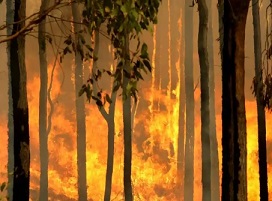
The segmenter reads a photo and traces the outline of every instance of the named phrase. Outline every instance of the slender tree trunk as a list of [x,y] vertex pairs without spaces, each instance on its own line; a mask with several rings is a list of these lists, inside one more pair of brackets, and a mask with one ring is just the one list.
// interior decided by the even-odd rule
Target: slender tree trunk
[[261,28],[260,30],[259,0],[253,0],[252,3],[253,25],[254,25],[254,42],[255,64],[255,82],[256,100],[257,104],[258,124],[258,139],[259,161],[259,170],[260,192],[260,201],[268,201],[268,187],[267,164],[267,160],[266,137],[266,126],[265,109],[263,101],[262,82],[263,77],[262,76],[262,64],[261,41]]
[[[161,43],[161,37],[160,26],[159,24],[155,24],[156,27],[154,31],[156,32],[156,44],[155,49],[156,47],[155,57],[155,61],[154,78],[154,90],[155,92],[153,98],[153,109],[152,107],[153,115],[152,113],[153,117],[155,115],[154,110],[155,112],[159,111],[159,101],[160,99],[158,93],[160,91],[161,87],[161,80],[160,63],[160,53],[161,47],[160,49]],[[160,18],[160,12],[158,15],[158,18]]]
[[[11,59],[12,61],[11,54],[11,44],[9,40],[7,43],[7,56],[8,64],[7,62],[9,72],[8,77],[9,75],[9,84],[8,95],[9,99],[8,104],[8,151],[8,169],[7,167],[8,173],[8,194],[9,200],[13,200],[13,174],[11,174],[14,170],[14,155],[13,151],[14,147],[14,132],[13,111],[13,102],[12,95],[11,74]],[[12,26],[8,24],[12,24],[14,21],[13,17],[14,15],[13,10],[14,12],[14,4],[12,0],[7,0],[6,3],[6,14],[7,26],[7,35],[11,35],[12,33]]]
[[[128,201],[133,201],[133,196],[131,178],[131,172],[132,152],[132,135],[131,114],[131,97],[129,94],[124,101],[123,99],[123,115],[124,135],[124,188],[125,200]],[[129,37],[128,33],[125,33],[125,38],[123,50],[123,57],[125,61],[124,69],[128,72],[130,72],[130,68],[129,49]],[[127,78],[124,74],[123,76],[123,89],[127,89],[126,88],[129,82],[129,78]]]
[[[29,137],[28,111],[27,92],[26,86],[27,82],[25,60],[25,36],[21,35],[18,38],[11,40],[9,54],[10,52],[9,58],[11,58],[10,63],[11,88],[12,94],[13,103],[14,147],[14,161],[13,184],[13,201],[29,201],[30,162]],[[18,22],[25,18],[26,6],[26,0],[15,0],[14,17],[14,22]],[[20,23],[13,25],[12,34],[14,34],[20,29],[24,26],[25,22],[23,21]]]
[[[160,8],[160,12],[162,13],[161,18],[159,18],[160,23],[158,25],[158,31],[160,32],[159,37],[159,48],[160,48],[158,56],[160,57],[159,61],[160,79],[160,88],[161,94],[168,96],[167,95],[170,80],[169,67],[170,69],[169,60],[169,50],[170,46],[169,35],[169,22],[168,15],[169,17],[168,2],[170,0],[164,0],[161,5]],[[159,105],[159,110],[165,111],[167,110],[167,106],[162,102],[160,102]]]
[[198,46],[198,50],[200,65],[201,101],[201,133],[202,155],[202,201],[211,201],[211,163],[210,140],[210,122],[209,99],[209,69],[207,40],[208,30],[208,9],[205,0],[198,0],[199,18],[199,23]]
[[74,23],[75,41],[76,50],[75,55],[75,83],[76,105],[76,110],[77,132],[77,160],[78,182],[78,201],[87,201],[87,191],[86,170],[86,133],[85,106],[83,98],[79,98],[77,94],[80,90],[83,84],[83,53],[82,46],[79,35],[81,30],[81,26],[78,22],[81,22],[80,13],[78,8],[78,4],[74,3],[72,5],[72,10],[73,20],[78,23]]
[[219,172],[219,166],[218,149],[218,145],[216,131],[216,122],[215,101],[215,89],[214,68],[214,50],[213,46],[214,42],[213,31],[213,14],[212,6],[213,0],[207,0],[208,10],[209,8],[208,37],[208,42],[209,64],[209,80],[210,102],[210,136],[211,158],[211,192],[212,190],[211,199],[212,201],[216,201],[220,200],[220,192],[219,187],[220,189]]
[[178,82],[178,77],[177,68],[179,56],[180,56],[178,52],[179,48],[178,45],[178,41],[180,38],[180,33],[178,27],[178,21],[179,21],[181,5],[180,0],[170,0],[170,12],[169,10],[170,16],[170,51],[171,49],[170,62],[171,66],[170,67],[170,79],[171,77],[170,93],[171,99],[175,99],[176,97],[174,93],[173,93],[177,86]]
[[108,129],[108,145],[107,162],[106,181],[105,188],[104,201],[110,201],[111,196],[112,180],[113,169],[114,161],[114,142],[115,124],[114,118],[115,112],[116,94],[116,92],[112,92],[112,94],[111,98],[112,102],[109,108],[109,113],[107,121]]
[[194,102],[194,89],[193,66],[193,25],[193,8],[189,7],[192,1],[185,1],[185,82],[186,104],[186,131],[185,154],[185,166],[184,189],[184,201],[193,201],[194,193],[194,107],[195,109]]
[[184,196],[184,188],[183,184],[184,174],[184,154],[185,126],[185,89],[184,84],[185,86],[184,77],[184,46],[184,37],[183,39],[184,32],[183,19],[184,15],[182,10],[180,8],[180,20],[181,22],[179,27],[180,35],[179,51],[180,59],[180,76],[179,74],[180,81],[179,85],[180,89],[179,94],[179,122],[178,131],[177,162],[177,200],[181,200]]
[[[39,201],[48,201],[48,144],[47,121],[47,87],[48,77],[47,66],[46,43],[46,20],[44,20],[39,24],[38,29],[39,54],[40,66],[40,83],[39,106],[39,133],[40,155],[40,190]],[[49,1],[47,0],[41,0],[40,14],[48,7]]]
[[247,201],[247,163],[246,130],[245,100],[244,89],[244,59],[245,55],[244,51],[245,39],[245,29],[246,21],[249,5],[249,0],[240,1],[238,0],[230,0],[228,1],[224,1],[224,38],[223,55],[222,78],[223,83],[222,106],[222,128],[223,132],[222,136],[223,158],[222,194],[222,201],[229,201],[234,200],[241,201]]

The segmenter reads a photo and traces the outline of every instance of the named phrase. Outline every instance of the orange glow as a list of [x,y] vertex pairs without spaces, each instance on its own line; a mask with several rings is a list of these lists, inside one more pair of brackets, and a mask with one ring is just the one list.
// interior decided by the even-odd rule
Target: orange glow
[[[176,181],[176,163],[178,112],[178,95],[176,100],[170,100],[168,96],[154,91],[164,105],[175,108],[171,115],[173,126],[169,127],[168,111],[161,111],[156,113],[152,121],[148,110],[138,113],[135,120],[135,126],[142,126],[141,131],[137,128],[134,134],[133,145],[133,169],[132,178],[135,196],[135,200],[175,200],[173,189]],[[67,108],[62,102],[57,102],[52,120],[52,128],[49,138],[49,151],[50,155],[49,170],[49,186],[50,196],[59,196],[64,195],[70,198],[77,199],[77,180],[76,163],[77,157],[76,150],[75,109]],[[104,189],[106,165],[107,129],[105,122],[94,104],[86,104],[87,117],[86,121],[87,129],[87,169],[88,193],[89,199],[98,200],[102,200]],[[39,156],[38,152],[39,148],[38,141],[38,104],[39,78],[36,76],[28,80],[28,89],[29,110],[30,118],[31,150],[31,188],[35,191],[39,191]],[[257,139],[256,106],[255,102],[246,101],[247,117],[248,141],[248,193],[249,201],[256,201],[259,193],[258,170]],[[113,177],[112,198],[117,197],[122,199],[123,187],[122,182],[123,160],[122,120],[121,103],[118,99],[116,113],[115,117],[116,123],[114,173]],[[195,200],[201,200],[201,175],[200,118],[197,112],[196,118],[195,173]],[[7,161],[7,135],[3,135],[0,148],[0,157],[1,161]],[[56,72],[54,78],[54,82],[52,94],[53,99],[58,95],[60,88],[60,82],[58,78],[58,73]],[[272,115],[267,112],[267,139],[271,141],[271,124]],[[217,125],[218,143],[221,144],[221,115],[216,115]],[[7,120],[5,116],[0,116],[1,120],[0,129],[1,133],[7,133]],[[6,181],[6,165],[0,166],[0,181]],[[149,91],[143,89],[145,95],[141,98],[146,100],[151,99]],[[199,88],[197,88],[195,94],[195,100],[199,103]],[[270,165],[269,168],[269,179],[272,173]],[[272,185],[270,178],[269,182],[269,189],[271,190]],[[221,147],[219,147],[219,154],[221,157]],[[70,101],[74,104],[74,99]],[[33,194],[32,197],[38,196]]]

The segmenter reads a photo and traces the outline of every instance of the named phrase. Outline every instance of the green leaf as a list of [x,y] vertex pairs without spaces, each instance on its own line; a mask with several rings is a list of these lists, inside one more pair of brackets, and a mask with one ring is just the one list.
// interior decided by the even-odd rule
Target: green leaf
[[86,90],[86,85],[84,84],[78,93],[79,98],[81,95],[82,97],[82,95]]
[[72,53],[72,52],[68,46],[63,50],[63,54],[66,55],[68,53]]
[[117,90],[120,88],[120,84],[116,84],[113,89],[113,92],[119,91]]
[[0,188],[1,192],[3,192],[6,186],[6,182],[4,182],[2,183]]
[[110,105],[112,102],[112,101],[109,95],[107,93],[106,96],[106,100]]
[[65,44],[70,45],[72,43],[72,39],[70,34],[68,37],[64,42]]
[[150,62],[147,60],[143,60],[144,65],[146,66],[150,73],[152,70],[152,68]]
[[90,87],[90,85],[88,85],[88,87],[84,90],[86,91],[86,95],[87,99],[89,102],[89,104],[92,96],[92,91]]

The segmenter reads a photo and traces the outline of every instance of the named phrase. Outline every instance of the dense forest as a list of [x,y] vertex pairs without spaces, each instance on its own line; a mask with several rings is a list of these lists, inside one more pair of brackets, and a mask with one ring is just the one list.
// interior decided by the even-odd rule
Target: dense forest
[[272,51],[272,3],[267,0],[227,0],[79,0],[37,0],[0,0],[0,84],[1,88],[0,109],[0,200],[21,201],[101,201],[125,200],[176,201],[268,201],[272,199],[272,135],[271,131],[272,119],[271,113],[272,91],[271,61]]

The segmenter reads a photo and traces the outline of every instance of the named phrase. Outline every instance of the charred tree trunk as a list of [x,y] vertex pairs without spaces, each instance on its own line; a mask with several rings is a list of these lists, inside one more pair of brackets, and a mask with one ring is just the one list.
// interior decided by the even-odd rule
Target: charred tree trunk
[[211,164],[210,141],[210,123],[209,100],[209,67],[207,45],[208,23],[208,9],[205,0],[198,0],[199,18],[199,26],[198,47],[198,51],[200,63],[201,85],[201,131],[202,153],[202,187],[203,189],[202,200],[207,200],[205,201],[211,200]]
[[222,78],[223,83],[222,106],[222,135],[223,160],[222,193],[222,200],[225,201],[235,200],[240,201],[247,201],[247,170],[246,123],[245,106],[244,83],[244,59],[245,55],[244,51],[245,39],[245,29],[246,21],[249,5],[249,0],[242,1],[236,0],[231,0],[227,1],[224,1],[224,38],[223,55]]
[[75,43],[76,48],[75,55],[75,83],[76,105],[76,111],[77,133],[77,161],[78,183],[78,201],[87,201],[87,189],[86,166],[86,129],[85,108],[84,99],[78,97],[78,93],[83,85],[83,50],[79,35],[81,30],[81,26],[79,23],[81,22],[79,9],[77,4],[73,2],[72,6],[72,10],[73,20],[77,23],[74,23]]
[[198,50],[200,65],[200,73],[201,95],[201,133],[202,155],[202,201],[211,201],[211,161],[210,138],[210,122],[209,99],[209,62],[207,42],[208,28],[208,9],[205,0],[198,0],[199,18],[199,23],[198,46]]
[[185,166],[184,189],[184,201],[193,201],[194,193],[194,107],[195,109],[194,102],[194,89],[193,66],[193,12],[193,8],[190,7],[191,1],[185,1],[185,83],[186,105],[186,131],[185,154]]
[[[46,42],[46,21],[45,19],[39,24],[38,29],[39,54],[40,66],[40,83],[39,106],[39,133],[40,155],[40,188],[39,201],[48,201],[48,144],[47,121],[47,88],[48,78],[47,65]],[[48,6],[49,2],[48,0],[42,0],[40,9],[40,13],[43,13]]]
[[259,171],[260,193],[260,201],[268,201],[268,187],[267,164],[267,160],[266,137],[266,125],[265,110],[265,106],[263,102],[263,97],[264,97],[263,93],[262,82],[263,79],[262,74],[262,64],[261,41],[261,28],[260,30],[259,0],[253,0],[252,3],[253,25],[254,27],[254,42],[255,64],[255,78],[254,82],[255,86],[255,91],[257,106],[258,129],[258,139],[259,161]]
[[[131,97],[129,94],[123,101],[123,114],[124,136],[124,188],[125,200],[128,201],[133,201],[133,196],[131,178],[131,173],[132,151],[132,132],[131,111]],[[124,65],[124,69],[128,72],[130,72],[130,67],[129,46],[129,34],[125,32],[124,41],[123,54],[123,58],[125,62]],[[129,78],[127,78],[123,73],[123,89],[125,93],[127,86],[129,83]],[[123,96],[127,96],[124,93]]]
[[[9,68],[11,81],[11,88],[13,103],[13,111],[14,147],[13,148],[14,158],[13,185],[13,201],[28,201],[29,199],[30,164],[29,134],[28,112],[27,91],[26,85],[27,83],[27,79],[25,61],[25,36],[21,35],[16,38],[11,40],[9,48],[10,67]],[[12,34],[14,34],[23,27],[25,24],[24,20],[26,15],[26,0],[15,0],[14,14],[14,18],[13,22],[22,21],[19,23],[14,24],[12,30]]]
[[220,200],[220,193],[219,168],[218,147],[217,137],[216,132],[216,122],[215,101],[215,89],[214,68],[214,50],[213,46],[214,42],[213,31],[213,17],[212,4],[213,0],[207,0],[207,3],[209,11],[208,33],[208,37],[209,69],[209,78],[210,104],[209,109],[210,107],[210,137],[211,159],[211,192],[212,190],[211,199],[212,201],[216,201]]

